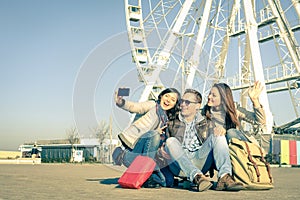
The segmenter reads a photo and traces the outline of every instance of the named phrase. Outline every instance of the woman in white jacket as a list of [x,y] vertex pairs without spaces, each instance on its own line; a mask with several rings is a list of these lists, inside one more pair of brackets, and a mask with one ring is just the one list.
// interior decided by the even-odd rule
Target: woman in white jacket
[[[123,164],[127,167],[131,164],[134,159],[139,155],[144,155],[154,159],[156,153],[161,143],[161,139],[165,138],[165,133],[167,130],[167,121],[173,119],[179,111],[179,101],[181,97],[180,93],[174,88],[167,88],[160,93],[157,101],[150,101],[137,103],[137,102],[126,101],[120,96],[116,96],[116,105],[124,110],[139,114],[143,114],[143,116],[138,119],[131,124],[128,128],[121,132],[118,136],[123,146],[124,147],[118,148],[114,151],[113,156],[115,164]],[[159,171],[158,165],[155,169],[155,171]],[[165,186],[163,182],[161,185]]]

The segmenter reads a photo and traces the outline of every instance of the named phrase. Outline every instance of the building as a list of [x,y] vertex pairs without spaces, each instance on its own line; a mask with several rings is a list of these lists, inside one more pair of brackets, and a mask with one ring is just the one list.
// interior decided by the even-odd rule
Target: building
[[51,162],[49,163],[56,162],[92,162],[111,163],[112,161],[111,157],[112,151],[118,144],[118,140],[114,139],[110,140],[106,139],[102,142],[101,146],[97,138],[80,138],[78,143],[74,144],[70,144],[70,143],[67,139],[59,140],[39,140],[34,143],[27,143],[20,145],[19,149],[23,158],[30,158],[32,149],[34,144],[36,143],[38,148],[39,152],[38,156],[40,157],[42,162]]

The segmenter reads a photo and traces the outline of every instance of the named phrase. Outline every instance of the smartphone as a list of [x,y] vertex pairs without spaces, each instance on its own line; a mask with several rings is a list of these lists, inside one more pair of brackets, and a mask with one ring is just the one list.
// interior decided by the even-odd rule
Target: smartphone
[[119,88],[118,91],[118,96],[129,96],[130,90],[130,88]]

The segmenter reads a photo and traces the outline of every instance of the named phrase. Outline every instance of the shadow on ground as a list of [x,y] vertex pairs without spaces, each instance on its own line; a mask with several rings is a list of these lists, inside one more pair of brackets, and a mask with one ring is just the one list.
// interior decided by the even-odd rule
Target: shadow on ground
[[90,182],[95,181],[96,181],[100,183],[101,184],[110,185],[114,184],[118,184],[118,182],[119,178],[104,178],[106,179],[100,178],[89,178],[85,180],[88,181],[92,181]]

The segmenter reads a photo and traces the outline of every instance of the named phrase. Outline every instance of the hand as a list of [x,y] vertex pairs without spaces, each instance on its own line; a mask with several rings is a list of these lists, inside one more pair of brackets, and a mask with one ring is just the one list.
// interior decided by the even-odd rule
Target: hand
[[259,101],[259,97],[263,89],[263,87],[261,83],[262,82],[256,81],[254,84],[254,86],[249,88],[248,93],[249,96],[254,106],[257,107],[260,105]]
[[159,152],[163,158],[167,159],[171,159],[170,155],[164,150],[164,145],[159,148]]
[[115,99],[116,105],[121,106],[122,105],[124,100],[123,97],[124,96],[118,96],[118,92],[116,90],[115,95]]
[[164,131],[166,127],[167,129],[167,125],[164,126],[158,129],[158,132],[161,134],[166,133]]
[[214,135],[217,136],[224,136],[226,133],[226,129],[221,126],[216,126],[215,128],[214,126],[213,132],[214,130]]

